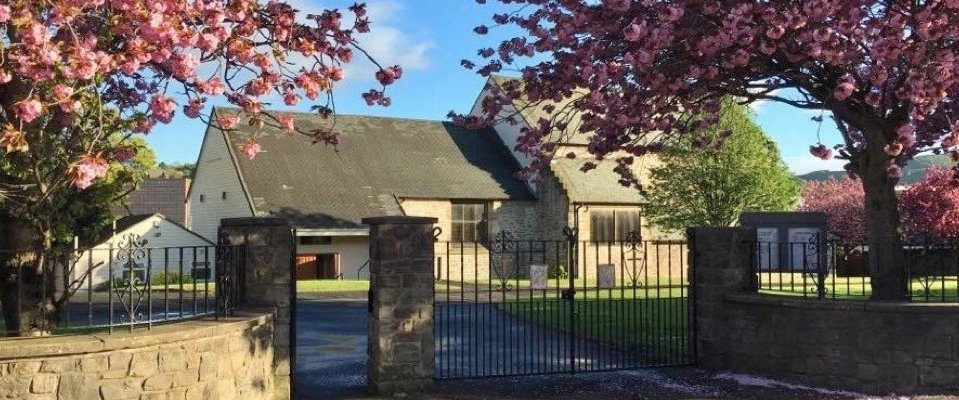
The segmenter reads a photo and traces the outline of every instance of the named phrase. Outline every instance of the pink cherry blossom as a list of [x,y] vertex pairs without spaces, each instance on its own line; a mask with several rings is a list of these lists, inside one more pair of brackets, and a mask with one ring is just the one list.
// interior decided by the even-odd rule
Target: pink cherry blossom
[[885,147],[885,151],[888,155],[892,157],[896,157],[900,155],[903,150],[903,144],[897,141],[890,144]]
[[855,89],[855,84],[851,78],[847,77],[840,80],[837,85],[834,92],[834,97],[838,100],[843,101],[847,99],[854,93]]
[[289,133],[295,132],[295,120],[292,114],[285,113],[277,116],[277,119],[283,129]]
[[199,98],[192,98],[184,108],[184,114],[190,118],[200,118],[201,114],[205,99]]
[[236,115],[230,115],[228,116],[222,116],[218,117],[217,121],[220,128],[225,130],[229,130],[236,129],[239,125],[240,118]]
[[0,5],[0,23],[4,23],[10,20],[11,16],[11,10],[9,6],[7,5]]
[[833,156],[833,150],[828,148],[824,145],[821,144],[817,146],[810,146],[810,153],[814,156],[821,159],[826,160],[830,160]]
[[168,123],[172,120],[177,104],[172,98],[159,94],[153,96],[150,102],[150,109],[153,114],[153,118],[160,122]]
[[289,106],[294,106],[299,102],[300,98],[300,96],[295,93],[291,91],[290,91],[283,93],[284,103],[285,104]]
[[866,235],[866,217],[863,205],[865,195],[862,184],[858,181],[847,178],[838,180],[813,181],[805,183],[800,204],[798,211],[807,211],[822,212],[826,214],[828,230],[840,236],[841,241],[855,244],[862,243]]
[[[602,159],[623,152],[637,151],[634,143],[645,143],[643,151],[651,152],[674,139],[711,126],[718,122],[713,104],[723,98],[776,101],[792,106],[829,112],[842,136],[837,145],[816,143],[809,151],[819,159],[847,158],[851,175],[876,177],[886,173],[893,157],[900,168],[918,154],[953,143],[950,124],[959,117],[959,50],[944,44],[959,36],[959,0],[912,2],[880,2],[824,0],[771,1],[746,0],[681,2],[642,0],[609,0],[587,1],[545,0],[528,1],[500,0],[493,21],[517,32],[513,37],[497,38],[479,46],[477,58],[460,62],[483,77],[517,70],[515,80],[490,80],[491,87],[480,104],[485,119],[494,123],[511,123],[501,110],[521,104],[540,113],[548,104],[561,104],[582,122],[571,126],[560,117],[531,122],[509,146],[528,155],[527,173],[540,174],[554,156],[547,144],[564,134],[584,136],[590,157]],[[869,207],[873,218],[889,218],[885,210],[895,209],[895,199],[889,196],[895,181],[863,178],[868,197],[884,203],[883,207]],[[896,223],[881,225],[869,224],[882,232],[870,232],[868,238],[897,237]],[[362,95],[367,104],[378,104],[384,96],[373,90]],[[393,82],[389,73],[378,71],[376,77],[383,84]],[[453,120],[465,123],[471,119],[455,114]],[[903,124],[914,127],[910,132],[898,131]],[[782,93],[788,87],[795,95]],[[959,151],[949,153],[959,159]]]
[[900,166],[895,164],[891,164],[887,169],[887,174],[890,179],[897,179],[901,177],[902,175],[902,170]]
[[23,123],[30,123],[40,116],[43,110],[43,106],[41,102],[35,98],[31,98],[20,102],[16,105],[18,117]]
[[87,155],[72,165],[69,175],[70,180],[74,187],[78,189],[85,189],[92,185],[94,180],[106,176],[109,168],[109,163],[100,156],[91,155]]
[[252,160],[262,151],[261,147],[259,143],[253,139],[250,140],[243,144],[241,150],[244,155],[249,159]]
[[144,118],[143,119],[137,120],[133,129],[133,132],[146,134],[150,132],[154,126],[156,121],[152,119]]
[[113,154],[113,159],[119,163],[125,163],[131,160],[136,156],[137,152],[135,148],[131,146],[121,146],[114,149]]
[[927,170],[923,179],[911,185],[900,193],[900,212],[903,222],[903,230],[906,236],[917,240],[944,239],[959,237],[959,186],[953,184],[955,176],[954,171],[944,167],[932,167]]

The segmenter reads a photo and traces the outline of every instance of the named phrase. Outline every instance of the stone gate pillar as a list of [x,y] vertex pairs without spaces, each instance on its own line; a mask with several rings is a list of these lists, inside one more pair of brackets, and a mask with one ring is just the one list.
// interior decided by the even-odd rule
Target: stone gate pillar
[[287,400],[293,398],[293,381],[292,372],[295,361],[295,329],[291,321],[295,304],[292,300],[295,296],[294,262],[295,258],[295,237],[293,229],[285,220],[276,218],[233,218],[221,220],[220,234],[225,236],[231,245],[245,245],[244,261],[238,279],[242,294],[237,304],[239,308],[260,309],[273,309],[275,325],[273,336],[274,361],[272,371],[276,390],[274,400]]
[[421,392],[432,382],[434,371],[433,302],[434,268],[434,242],[433,227],[438,219],[422,217],[378,217],[363,219],[363,223],[370,226],[370,270],[371,274],[369,331],[368,388],[371,394],[388,396]]
[[750,268],[752,243],[756,242],[756,230],[747,228],[692,228],[687,231],[691,254],[690,264],[692,269],[696,348],[697,361],[700,366],[710,369],[720,369],[726,366],[727,339],[725,326],[730,323],[725,313],[724,299],[730,294],[749,291],[753,280]]

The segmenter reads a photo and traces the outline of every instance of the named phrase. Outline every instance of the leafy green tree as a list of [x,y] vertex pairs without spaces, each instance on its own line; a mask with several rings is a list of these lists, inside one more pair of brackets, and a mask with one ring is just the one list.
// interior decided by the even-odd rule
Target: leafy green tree
[[649,201],[646,210],[652,222],[667,230],[675,231],[694,226],[729,226],[735,223],[743,211],[775,211],[790,210],[796,205],[802,186],[792,175],[781,159],[777,147],[753,121],[748,108],[728,100],[723,102],[719,124],[669,144],[660,155],[662,164],[651,169],[651,181],[645,191]]
[[[69,248],[75,236],[80,237],[82,246],[93,245],[92,240],[105,234],[115,218],[110,205],[124,201],[126,196],[139,184],[156,165],[156,157],[143,138],[116,133],[105,139],[115,151],[125,153],[111,159],[104,176],[83,190],[68,186],[50,192],[45,201],[45,207],[57,212],[46,219],[49,235],[49,248]],[[56,326],[59,317],[55,309],[59,309],[66,300],[66,292],[54,290],[62,287],[65,277],[61,275],[24,274],[23,285],[17,289],[18,280],[11,277],[8,270],[0,269],[0,308],[9,334],[17,334],[15,329],[32,329],[47,330]],[[17,194],[0,192],[0,234],[7,243],[24,244],[34,240],[30,235],[25,235],[16,212],[22,213],[31,211]],[[0,175],[17,176],[24,173],[0,157]],[[46,294],[49,307],[22,309],[17,306],[41,298]],[[7,260],[11,253],[0,247],[0,259]],[[66,282],[73,288],[80,287],[74,282]]]

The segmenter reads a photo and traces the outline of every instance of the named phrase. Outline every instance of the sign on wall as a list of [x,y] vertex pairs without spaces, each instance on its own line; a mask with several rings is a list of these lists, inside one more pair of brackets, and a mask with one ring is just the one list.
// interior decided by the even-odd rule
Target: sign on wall
[[530,281],[531,289],[547,289],[547,266],[542,264],[534,264],[530,266]]
[[819,236],[822,232],[816,228],[790,228],[788,231],[788,237],[791,265],[793,271],[814,271],[818,269],[818,264],[821,256],[820,249]]
[[741,215],[740,224],[745,227],[755,228],[757,234],[756,255],[758,270],[775,271],[812,272],[818,269],[819,263],[828,261],[827,249],[821,249],[825,243],[826,227],[826,217],[824,213],[816,212],[748,212]]
[[611,264],[604,264],[598,266],[598,284],[599,288],[613,288],[615,285],[615,266]]
[[759,265],[760,270],[767,270],[779,267],[779,250],[780,246],[779,237],[779,230],[776,228],[757,228],[758,253]]

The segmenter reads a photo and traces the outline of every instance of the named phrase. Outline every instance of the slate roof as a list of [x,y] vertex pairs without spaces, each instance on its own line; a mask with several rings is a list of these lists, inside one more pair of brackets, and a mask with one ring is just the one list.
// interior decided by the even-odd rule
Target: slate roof
[[608,160],[601,161],[589,160],[598,164],[597,168],[584,173],[580,169],[586,160],[578,159],[556,158],[551,163],[551,169],[572,203],[625,204],[642,204],[647,201],[637,188],[624,186],[619,183],[620,177],[614,170],[616,163]]
[[116,220],[116,232],[120,232],[124,231],[129,228],[154,216],[156,214],[139,214],[133,215],[125,216]]
[[124,216],[115,220],[115,231],[112,226],[108,226],[101,230],[91,239],[83,239],[83,246],[87,247],[91,247],[99,245],[111,239],[114,233],[120,234],[131,227],[152,217],[155,214],[137,214]]
[[[398,198],[448,199],[529,200],[535,199],[524,183],[513,177],[519,167],[491,130],[473,131],[446,122],[363,116],[337,115],[334,129],[342,134],[337,150],[322,144],[312,145],[312,139],[301,135],[289,135],[275,128],[265,127],[256,136],[263,150],[253,161],[239,153],[239,148],[251,136],[252,128],[243,124],[238,131],[225,134],[245,188],[256,214],[284,217],[297,227],[337,229],[361,228],[360,220],[364,217],[402,215]],[[297,126],[306,130],[329,127],[330,122],[314,114],[294,113]],[[236,113],[236,109],[218,108],[217,113]]]
[[[562,103],[543,102],[535,106],[530,106],[528,100],[520,99],[513,100],[513,106],[518,110],[520,115],[529,126],[535,126],[540,119],[549,119],[556,116],[556,111],[552,114],[545,113],[543,106],[547,104],[553,104],[556,110],[562,110],[565,105],[570,103],[573,99],[564,99]],[[553,132],[550,137],[550,141],[560,144],[573,145],[588,145],[591,134],[578,131],[580,123],[578,116],[573,116],[567,121],[568,127],[565,132]],[[501,86],[511,81],[517,81],[519,78],[493,74],[489,79],[490,83]],[[588,93],[581,91],[576,91],[583,96],[587,95]]]
[[213,243],[192,231],[183,225],[171,219],[160,213],[147,213],[145,214],[138,214],[125,216],[120,218],[115,221],[115,231],[112,226],[102,232],[90,245],[95,246],[102,244],[111,238],[115,234],[122,236],[126,230],[140,223],[156,216],[162,218],[181,229],[195,236],[206,244],[213,245]]

